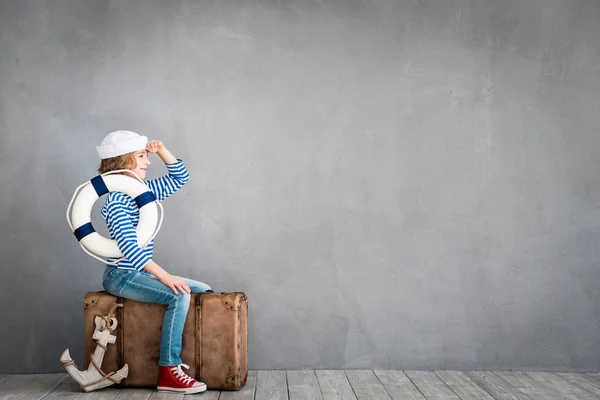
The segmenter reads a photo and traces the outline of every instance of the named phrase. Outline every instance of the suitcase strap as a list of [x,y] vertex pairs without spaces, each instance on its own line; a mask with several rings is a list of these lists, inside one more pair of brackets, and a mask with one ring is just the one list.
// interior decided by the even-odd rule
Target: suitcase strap
[[117,347],[117,364],[119,370],[125,365],[124,356],[124,308],[124,299],[121,297],[117,297],[117,303],[116,316],[118,324],[117,327],[117,337],[116,341]]
[[195,297],[195,312],[196,322],[195,327],[196,331],[195,340],[195,350],[196,366],[195,379],[200,380],[200,376],[202,357],[202,348],[201,344],[202,332],[202,314],[201,310],[203,293],[198,293]]

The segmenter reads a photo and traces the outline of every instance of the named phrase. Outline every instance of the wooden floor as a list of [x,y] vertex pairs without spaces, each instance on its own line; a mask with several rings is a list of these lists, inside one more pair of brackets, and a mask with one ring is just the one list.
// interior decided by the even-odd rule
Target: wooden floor
[[[489,371],[483,372],[368,370],[277,370],[263,371],[250,371],[246,386],[240,391],[232,392],[207,391],[203,394],[187,396],[186,399],[220,400],[251,399],[262,400],[295,399],[299,400],[320,399],[327,400],[340,399],[449,400],[549,400],[568,399],[573,400],[600,399],[600,374]],[[39,375],[0,375],[0,400],[11,399],[36,399],[89,400],[128,399],[135,400],[158,399],[178,400],[186,396],[176,394],[160,393],[150,389],[120,389],[107,388],[88,393],[81,392],[76,383],[66,374],[43,374]]]

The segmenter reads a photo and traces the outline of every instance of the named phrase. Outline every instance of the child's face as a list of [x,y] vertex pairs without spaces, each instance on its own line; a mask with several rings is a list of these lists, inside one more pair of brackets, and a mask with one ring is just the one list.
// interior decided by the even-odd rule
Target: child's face
[[145,150],[134,151],[135,167],[131,169],[142,179],[146,179],[145,178],[147,172],[147,168],[151,163],[147,155],[149,153]]

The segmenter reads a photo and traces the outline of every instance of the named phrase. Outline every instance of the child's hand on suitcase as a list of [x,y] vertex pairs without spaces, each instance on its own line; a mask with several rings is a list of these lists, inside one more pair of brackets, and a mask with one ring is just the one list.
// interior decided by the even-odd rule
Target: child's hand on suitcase
[[186,282],[179,278],[175,276],[169,274],[160,279],[162,283],[169,287],[173,290],[175,294],[179,294],[178,289],[182,294],[186,293],[189,294],[192,292]]
[[160,282],[169,287],[176,294],[186,294],[184,293],[190,294],[191,290],[186,282],[180,278],[170,274],[161,267],[154,261],[150,260],[144,267],[147,272],[153,275],[160,280]]

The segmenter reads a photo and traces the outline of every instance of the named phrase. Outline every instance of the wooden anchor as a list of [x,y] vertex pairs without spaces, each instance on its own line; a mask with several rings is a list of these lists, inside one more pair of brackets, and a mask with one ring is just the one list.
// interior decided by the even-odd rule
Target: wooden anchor
[[91,359],[90,365],[87,370],[83,371],[77,369],[75,362],[71,359],[68,348],[63,352],[60,358],[60,363],[66,369],[69,374],[80,386],[84,392],[88,392],[118,383],[128,375],[128,366],[126,363],[120,370],[106,374],[101,368],[107,345],[116,343],[117,336],[111,334],[116,328],[118,323],[114,313],[118,307],[122,307],[122,304],[114,304],[109,311],[107,316],[103,317],[95,316],[95,330],[92,338],[97,341],[97,345]]

